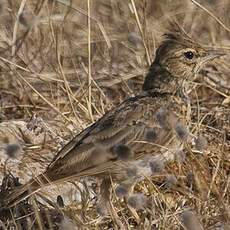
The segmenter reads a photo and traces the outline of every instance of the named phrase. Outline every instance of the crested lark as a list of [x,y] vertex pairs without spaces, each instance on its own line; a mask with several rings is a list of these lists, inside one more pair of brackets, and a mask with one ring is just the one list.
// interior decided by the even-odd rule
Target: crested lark
[[[135,162],[139,162],[147,155],[152,155],[162,153],[168,149],[173,148],[179,141],[183,142],[187,136],[187,132],[181,124],[184,119],[181,109],[181,99],[186,93],[186,81],[192,81],[193,77],[206,62],[221,55],[221,54],[213,50],[208,50],[195,42],[181,30],[177,29],[175,31],[165,34],[164,39],[156,51],[156,56],[150,68],[143,85],[143,90],[139,95],[127,99],[117,107],[107,113],[96,122],[84,130],[76,136],[65,146],[59,151],[45,172],[17,189],[5,199],[5,206],[11,206],[32,193],[37,191],[43,186],[58,182],[75,180],[84,176],[97,176],[104,179],[102,193],[108,198],[108,191],[110,187],[110,176],[115,181],[121,182],[126,181],[138,173],[135,167]],[[153,171],[158,167],[151,162],[150,166]],[[149,161],[146,157],[146,165]]]

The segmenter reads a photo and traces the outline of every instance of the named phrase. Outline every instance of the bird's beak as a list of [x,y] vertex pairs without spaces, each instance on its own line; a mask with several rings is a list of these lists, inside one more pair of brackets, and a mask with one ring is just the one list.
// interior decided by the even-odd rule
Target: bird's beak
[[204,58],[204,62],[206,62],[214,59],[218,57],[224,56],[226,54],[222,51],[218,50],[209,50],[208,49],[207,54]]
[[211,49],[213,50],[207,50],[207,52],[205,56],[201,58],[201,61],[200,62],[196,67],[194,71],[195,73],[199,71],[201,67],[207,63],[208,62],[218,57],[220,57],[226,54],[222,51],[218,50]]

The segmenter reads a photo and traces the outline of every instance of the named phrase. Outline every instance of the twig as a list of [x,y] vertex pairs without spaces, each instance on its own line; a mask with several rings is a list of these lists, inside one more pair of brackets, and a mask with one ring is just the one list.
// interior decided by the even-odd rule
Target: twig
[[212,13],[207,9],[199,3],[197,1],[193,0],[190,1],[199,7],[207,13],[219,24],[227,31],[230,32],[230,29],[219,19]]
[[24,82],[39,96],[40,96],[40,98],[44,101],[55,111],[59,114],[66,120],[71,123],[75,123],[73,124],[78,125],[73,121],[69,120],[63,113],[58,110],[60,109],[58,109],[48,100],[42,95],[27,81],[19,72],[15,71],[14,71],[20,79]]
[[93,123],[94,120],[92,114],[92,88],[91,84],[92,80],[91,71],[91,22],[90,18],[91,14],[90,5],[90,0],[87,0],[87,4],[88,16],[87,20],[88,26],[88,99],[87,103],[88,107],[89,115]]
[[149,65],[151,65],[151,62],[150,57],[146,43],[144,38],[144,34],[141,26],[138,14],[136,8],[134,1],[135,0],[130,0],[132,5],[132,6],[135,16],[139,30],[140,31],[143,42],[144,47],[145,49],[147,60]]
[[22,2],[21,3],[18,11],[16,20],[14,26],[13,32],[12,45],[13,43],[12,48],[12,58],[15,54],[16,48],[16,46],[17,33],[19,21],[19,17],[21,14],[25,6],[26,2],[26,0],[22,0]]
[[90,17],[87,12],[86,13],[83,9],[77,8],[76,8],[71,5],[72,1],[60,0],[58,0],[56,1],[64,5],[69,7],[74,10],[86,16],[95,21],[99,28],[102,34],[109,49],[112,47],[110,40],[108,37],[104,28],[100,21],[96,18],[90,15]]

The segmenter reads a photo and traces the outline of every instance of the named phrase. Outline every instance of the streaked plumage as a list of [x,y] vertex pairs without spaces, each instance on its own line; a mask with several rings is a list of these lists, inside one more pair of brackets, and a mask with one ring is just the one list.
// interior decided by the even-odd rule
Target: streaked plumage
[[[185,34],[181,30],[166,34],[165,39],[157,50],[155,59],[146,77],[143,87],[143,91],[135,97],[129,98],[112,110],[107,113],[100,119],[89,127],[85,129],[60,150],[45,172],[18,189],[5,199],[5,203],[8,207],[28,195],[28,188],[32,192],[38,190],[41,185],[48,185],[51,183],[74,180],[84,176],[97,176],[108,179],[111,175],[112,179],[121,183],[129,179],[130,174],[126,171],[131,167],[138,167],[138,163],[142,164],[146,155],[163,154],[167,149],[171,150],[180,144],[176,129],[177,124],[185,124],[185,117],[181,107],[184,102],[182,98],[184,95],[185,83],[187,79],[192,80],[192,76],[197,72],[203,63],[219,55],[208,50],[193,41]],[[130,159],[124,159],[114,150],[115,146],[124,145],[128,147],[132,153]]]

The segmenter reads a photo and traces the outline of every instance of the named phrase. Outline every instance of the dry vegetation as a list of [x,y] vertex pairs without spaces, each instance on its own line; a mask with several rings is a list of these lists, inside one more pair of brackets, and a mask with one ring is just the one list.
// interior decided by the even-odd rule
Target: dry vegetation
[[[192,0],[158,0],[154,1],[142,0],[91,0],[56,0],[32,0],[0,0],[0,152],[1,162],[0,166],[2,183],[1,196],[18,183],[16,176],[22,184],[33,176],[42,172],[57,150],[75,135],[125,98],[139,92],[144,77],[168,20],[173,18],[177,20],[193,38],[206,45],[222,48],[228,55],[230,48],[230,2],[226,0],[200,0],[203,9]],[[113,202],[124,226],[130,229],[230,229],[230,96],[230,57],[226,56],[206,66],[197,77],[190,94],[192,99],[192,122],[189,127],[195,136],[204,135],[209,142],[204,151],[185,150],[186,157],[184,161],[170,164],[165,171],[167,176],[156,178],[148,178],[136,186],[136,192],[145,194],[148,199],[146,207],[138,211],[142,222],[138,225],[128,211],[123,201],[113,195]],[[0,212],[0,229],[112,229],[116,228],[110,218],[101,218],[95,210],[99,182],[91,178],[84,178],[78,183],[67,183],[63,185],[50,187],[43,192],[36,205],[30,206],[26,203],[13,213]],[[199,148],[204,149],[206,142],[202,137],[197,144]],[[64,200],[64,208],[60,196],[56,205],[56,198],[59,194]]]

